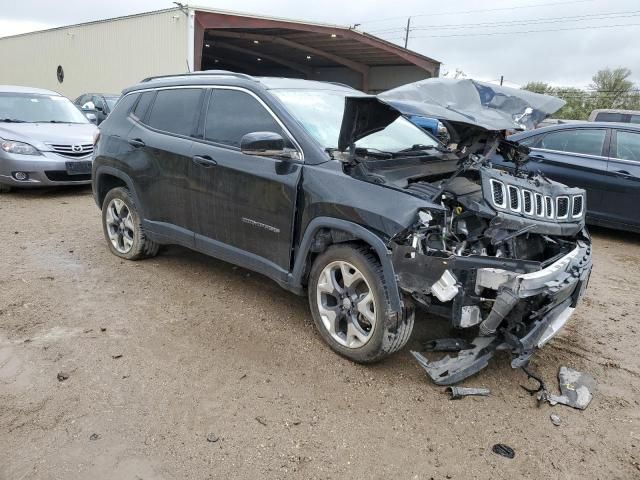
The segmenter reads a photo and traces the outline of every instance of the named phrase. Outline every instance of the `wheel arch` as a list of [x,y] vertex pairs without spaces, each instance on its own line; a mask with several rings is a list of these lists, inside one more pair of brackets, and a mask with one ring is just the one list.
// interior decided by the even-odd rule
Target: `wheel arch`
[[317,217],[309,223],[302,238],[294,260],[294,265],[290,277],[290,285],[297,289],[302,289],[305,272],[313,253],[320,253],[311,248],[317,239],[317,235],[324,230],[331,232],[337,231],[347,234],[341,241],[337,242],[332,241],[327,243],[325,248],[334,243],[340,243],[353,240],[363,242],[373,249],[381,264],[389,296],[389,309],[398,315],[402,314],[403,306],[399,289],[397,283],[390,253],[384,241],[372,231],[358,224],[345,220],[328,217]]
[[100,166],[95,173],[95,178],[93,182],[93,188],[94,198],[98,208],[102,209],[102,205],[105,197],[110,190],[117,187],[125,187],[129,190],[135,201],[138,209],[141,213],[142,206],[140,202],[132,181],[130,177],[125,173],[115,168],[107,166]]

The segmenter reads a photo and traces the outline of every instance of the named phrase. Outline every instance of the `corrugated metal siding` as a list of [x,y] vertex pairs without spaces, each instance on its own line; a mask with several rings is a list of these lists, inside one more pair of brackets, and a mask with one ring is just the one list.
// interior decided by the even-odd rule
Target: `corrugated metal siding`
[[[187,72],[187,16],[179,10],[173,10],[70,27],[0,39],[0,84],[7,84],[38,87],[57,91],[72,99],[85,92],[119,93],[122,89],[148,76]],[[58,64],[64,68],[64,82],[59,84],[56,75]]]

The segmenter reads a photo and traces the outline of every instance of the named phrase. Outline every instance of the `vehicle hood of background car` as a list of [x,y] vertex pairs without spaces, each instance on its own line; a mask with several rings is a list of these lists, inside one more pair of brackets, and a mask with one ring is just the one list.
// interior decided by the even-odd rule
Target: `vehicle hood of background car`
[[427,79],[402,86],[382,93],[376,96],[347,97],[344,116],[339,139],[339,149],[344,151],[353,143],[367,135],[383,129],[400,115],[417,115],[439,119],[452,131],[454,140],[459,141],[469,136],[471,132],[484,131],[524,130],[531,129],[538,123],[561,108],[566,102],[555,97],[468,79],[461,80],[447,79]]
[[50,144],[88,144],[93,142],[93,134],[97,131],[97,127],[90,123],[64,123],[60,124],[56,123],[0,123],[0,139],[18,141],[27,143],[42,151],[46,151],[51,150]]

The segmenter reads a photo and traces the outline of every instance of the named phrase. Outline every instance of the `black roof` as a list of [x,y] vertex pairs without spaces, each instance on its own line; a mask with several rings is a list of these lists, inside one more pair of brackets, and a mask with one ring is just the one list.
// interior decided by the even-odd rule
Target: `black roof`
[[349,86],[333,82],[323,82],[319,81],[278,77],[256,77],[240,73],[222,70],[210,70],[179,74],[158,76],[146,78],[139,83],[123,90],[123,94],[138,90],[170,86],[201,85],[223,85],[253,87],[259,85],[267,90],[276,89],[341,90],[339,91],[350,90],[354,92],[359,92]]

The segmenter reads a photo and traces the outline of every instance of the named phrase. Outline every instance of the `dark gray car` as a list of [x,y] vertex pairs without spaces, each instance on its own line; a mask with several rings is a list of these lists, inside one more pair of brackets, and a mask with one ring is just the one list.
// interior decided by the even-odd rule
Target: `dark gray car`
[[120,96],[115,94],[93,93],[86,93],[79,96],[74,102],[82,111],[85,115],[92,114],[96,116],[96,124],[98,125],[104,121],[115,106]]
[[[590,122],[557,125],[513,135],[509,138],[531,148],[530,161],[524,168],[532,172],[541,172],[552,179],[570,186],[584,188],[587,192],[587,223],[632,231],[640,231],[640,214],[637,209],[640,204],[640,126],[607,122]],[[498,157],[494,162],[496,166],[510,170],[514,168],[513,164]]]

